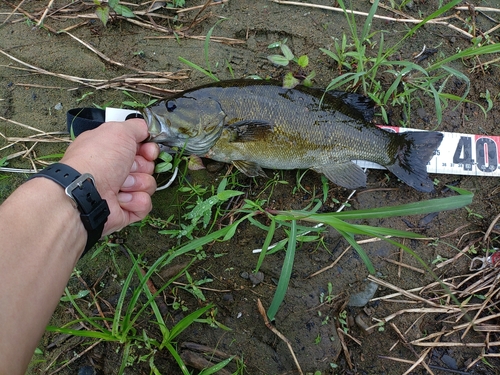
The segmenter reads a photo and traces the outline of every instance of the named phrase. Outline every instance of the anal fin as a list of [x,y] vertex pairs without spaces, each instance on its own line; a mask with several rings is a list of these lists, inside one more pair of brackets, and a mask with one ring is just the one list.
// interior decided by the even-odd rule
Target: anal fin
[[328,164],[313,168],[316,172],[324,174],[329,180],[338,185],[350,189],[354,189],[366,186],[366,175],[362,169],[357,165],[350,161],[342,163]]
[[263,170],[258,164],[253,162],[242,160],[235,160],[237,161],[232,161],[233,165],[239,170],[247,176],[252,177],[260,176],[263,177],[267,177],[266,173]]

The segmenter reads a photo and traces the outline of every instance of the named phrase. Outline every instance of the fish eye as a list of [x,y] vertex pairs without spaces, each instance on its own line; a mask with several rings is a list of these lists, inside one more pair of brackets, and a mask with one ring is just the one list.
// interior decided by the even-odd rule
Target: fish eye
[[168,112],[173,112],[176,107],[175,103],[173,101],[170,101],[166,102],[166,107]]

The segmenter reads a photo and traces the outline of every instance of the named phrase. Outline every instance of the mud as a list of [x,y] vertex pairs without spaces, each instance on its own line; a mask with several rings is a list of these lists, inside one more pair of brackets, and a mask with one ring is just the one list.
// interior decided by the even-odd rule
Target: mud
[[[398,341],[399,337],[390,327],[367,334],[354,318],[367,320],[366,325],[374,324],[370,317],[383,317],[408,306],[386,302],[369,303],[369,315],[362,307],[346,307],[349,296],[366,289],[368,272],[358,255],[350,249],[333,268],[313,277],[308,276],[334,262],[348,245],[335,231],[329,229],[322,232],[322,243],[303,243],[297,251],[290,286],[273,324],[289,341],[304,372],[328,374],[403,374],[411,365],[380,358],[384,356],[416,361],[415,353]],[[177,259],[152,280],[159,287],[174,266],[195,260],[189,271],[194,280],[212,279],[204,293],[206,302],[181,289],[166,289],[164,299],[169,309],[165,319],[172,326],[188,313],[210,302],[217,307],[216,319],[231,331],[196,322],[178,337],[178,352],[188,350],[181,345],[190,342],[201,344],[241,358],[239,371],[235,362],[228,367],[239,374],[290,374],[298,372],[287,347],[265,324],[257,308],[257,298],[268,308],[271,303],[284,259],[284,251],[267,256],[261,269],[265,279],[256,286],[240,275],[254,270],[258,257],[251,251],[263,245],[267,233],[249,224],[243,224],[232,241],[209,244],[196,254]],[[173,36],[172,32],[161,34],[119,19],[113,20],[105,27],[97,20],[50,15],[44,23],[56,30],[79,24],[71,33],[127,68],[112,65],[67,35],[54,33],[38,27],[17,11],[0,28],[0,48],[13,57],[50,72],[91,79],[111,79],[140,70],[177,72],[189,68],[178,60],[179,55],[206,69],[204,41],[186,38],[157,39],[152,37]],[[213,73],[220,79],[240,78],[252,75],[281,79],[288,69],[275,67],[265,57],[277,51],[268,49],[269,44],[287,39],[287,44],[296,55],[309,55],[310,68],[316,71],[315,86],[324,87],[338,74],[335,63],[318,49],[331,47],[334,39],[349,31],[343,13],[279,4],[264,0],[230,0],[203,11],[205,17],[186,33],[191,36],[204,36],[222,18],[213,31],[213,36],[238,39],[242,44],[210,43],[208,59]],[[430,266],[437,257],[451,258],[469,242],[481,237],[499,211],[498,181],[494,178],[433,175],[438,181],[435,194],[420,194],[381,171],[369,171],[367,188],[357,192],[350,200],[351,208],[369,208],[406,203],[454,194],[444,187],[450,183],[476,194],[470,208],[441,213],[421,223],[422,217],[364,220],[363,224],[417,230],[428,238],[451,235],[440,241],[408,241],[404,242]],[[23,66],[1,53],[0,58],[0,116],[45,131],[65,131],[66,111],[70,108],[109,104],[117,108],[128,98],[118,89],[95,90],[55,76],[15,69]],[[442,124],[437,123],[433,101],[423,93],[417,94],[410,115],[410,127],[476,134],[499,135],[498,78],[500,74],[498,65],[492,63],[487,70],[469,69],[479,61],[467,61],[451,64],[471,79],[470,101],[488,105],[481,95],[489,89],[495,104],[486,116],[473,104],[449,105],[444,111]],[[317,174],[309,171],[302,180],[305,190],[296,189],[297,172],[276,172],[278,183],[261,193],[269,182],[264,179],[251,180],[242,175],[234,177],[249,199],[269,198],[269,207],[276,209],[298,209],[306,207],[314,195],[321,195],[322,182]],[[77,265],[83,279],[112,305],[131,266],[130,258],[119,247],[105,250],[94,259],[84,258]],[[400,47],[398,58],[409,61],[426,45],[439,50],[429,61],[441,59],[469,46],[471,42],[446,26],[426,25]],[[420,287],[435,281],[432,276],[403,268],[398,276],[398,266],[387,262],[383,258],[398,259],[398,249],[384,241],[363,245],[381,278],[403,289]],[[125,228],[112,241],[125,244],[148,265],[179,242],[147,225]],[[47,332],[39,345],[43,355],[35,355],[28,374],[50,373],[87,347],[91,341],[72,338],[55,348],[46,348],[58,336]],[[58,373],[75,374],[85,366],[91,366],[101,374],[116,374],[121,362],[123,345],[103,342]],[[155,194],[152,217],[166,219],[172,214],[177,222],[197,199],[178,192],[178,184]],[[430,351],[434,374],[449,374],[448,367],[462,370],[481,353],[478,348],[453,348]],[[394,323],[411,339],[439,331],[445,324],[435,315],[410,314],[398,317]],[[185,179],[193,186],[216,187],[228,168],[215,172],[185,170]],[[373,30],[385,30],[384,39],[388,46],[394,43],[407,31],[406,26],[395,22],[374,20]],[[173,19],[176,13],[164,9],[157,12],[172,18],[155,21],[171,31],[190,24],[198,11],[190,11]],[[191,69],[188,78],[160,86],[166,89],[179,90],[210,82],[210,77]],[[155,352],[154,362],[161,374],[182,374],[168,350]],[[134,347],[132,353],[133,365],[125,369],[126,374],[150,374],[148,360],[137,360],[148,350]],[[438,1],[413,1],[402,10],[415,17],[431,14]],[[331,185],[324,210],[335,210],[348,196],[349,192]],[[31,155],[39,156],[64,153],[67,143],[37,143]],[[458,262],[437,271],[440,278],[464,274],[471,258],[465,255]],[[8,137],[32,136],[33,131],[0,119],[0,132]],[[0,173],[0,192],[2,199],[26,177]],[[361,343],[344,336],[351,363],[347,362],[337,330],[343,327],[338,317],[345,310],[349,333]],[[499,358],[489,358],[490,366],[480,361],[467,374],[498,374]],[[61,325],[75,318],[68,304],[61,304],[53,318],[52,325]],[[49,1],[29,1],[20,7],[28,13],[39,17]],[[138,334],[143,329],[156,339],[159,333],[150,316],[145,316],[138,324]],[[0,158],[31,147],[33,143],[22,142],[0,152]],[[405,121],[400,107],[394,106],[390,112],[391,126]],[[10,167],[31,168],[27,158],[17,157],[9,161]],[[485,30],[496,24],[478,14],[476,27]],[[0,5],[0,23],[14,10],[3,1]],[[82,7],[78,14],[92,14],[94,9],[92,3],[76,3]],[[370,9],[367,1],[356,1],[352,8],[363,11]],[[68,286],[75,293],[84,287],[73,277]],[[416,268],[421,265],[406,253],[402,261]],[[466,340],[483,342],[485,337],[472,331]],[[332,298],[323,303],[330,282],[332,286]],[[375,296],[392,293],[387,288],[379,287]],[[496,1],[481,1],[482,6],[499,7]],[[184,304],[190,310],[173,309],[173,302]],[[139,101],[148,102],[149,96],[137,94]],[[67,3],[55,0],[52,10]],[[274,240],[281,240],[286,233],[278,231]],[[458,82],[453,93],[460,95],[461,86]],[[422,367],[416,367],[415,374],[426,373]],[[359,27],[364,23],[364,17],[356,17]],[[188,6],[197,5],[203,1],[188,1]],[[330,1],[314,1],[319,4],[332,5]],[[498,30],[491,39],[498,43]],[[392,16],[381,8],[377,13]],[[0,138],[0,147],[9,143]],[[82,303],[92,313],[90,304]],[[447,339],[460,341],[458,336]]]

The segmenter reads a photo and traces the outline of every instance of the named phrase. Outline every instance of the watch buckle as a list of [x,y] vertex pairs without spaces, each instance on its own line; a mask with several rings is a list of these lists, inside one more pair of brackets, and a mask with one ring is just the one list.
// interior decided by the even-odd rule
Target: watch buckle
[[95,181],[92,175],[88,173],[83,174],[77,178],[65,188],[65,193],[71,200],[74,207],[75,208],[79,207],[74,197],[73,196],[72,192],[78,188],[81,189],[84,182],[90,179],[93,185],[95,186]]

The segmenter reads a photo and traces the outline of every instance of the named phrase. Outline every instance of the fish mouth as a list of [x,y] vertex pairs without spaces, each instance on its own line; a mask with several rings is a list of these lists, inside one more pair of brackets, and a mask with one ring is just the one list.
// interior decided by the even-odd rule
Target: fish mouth
[[164,136],[161,123],[155,115],[153,111],[148,108],[144,108],[140,111],[148,127],[148,131],[149,135],[145,142],[153,142],[158,143],[164,141],[164,139],[160,139],[161,136]]

